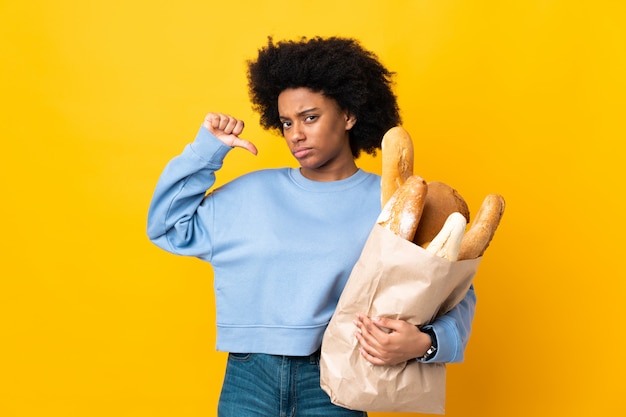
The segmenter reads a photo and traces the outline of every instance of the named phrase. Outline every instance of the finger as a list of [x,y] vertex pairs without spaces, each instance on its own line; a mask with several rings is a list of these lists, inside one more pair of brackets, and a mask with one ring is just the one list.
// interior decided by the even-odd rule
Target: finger
[[372,323],[380,329],[389,333],[389,331],[401,331],[403,322],[399,320],[396,320],[383,317],[372,317]]
[[391,330],[368,318],[362,316],[361,321],[368,332],[378,339],[382,338],[391,332]]
[[225,115],[220,113],[209,113],[205,119],[205,127],[214,134],[223,133],[225,128],[229,122],[230,116]]
[[[225,125],[223,129],[224,133],[238,135],[235,131],[239,122],[239,120],[234,118],[234,117],[226,115],[223,122],[225,123]],[[240,134],[241,132],[242,128],[239,132]]]
[[388,338],[387,334],[383,332],[379,329],[372,325],[368,327],[367,325],[361,323],[357,330],[357,338],[362,346],[373,356],[382,357],[384,352],[384,343],[387,337]]
[[219,119],[218,124],[216,128],[226,133],[226,129],[232,118],[231,116],[224,114],[219,114]]
[[204,123],[204,127],[208,130],[213,132],[215,128],[216,129],[219,122],[219,115],[211,112],[212,113],[208,113],[205,117]]
[[210,118],[211,127],[215,130],[220,130],[220,123],[222,119],[223,115],[219,113],[213,113]]
[[377,342],[375,337],[371,334],[372,326],[367,327],[369,322],[370,322],[368,317],[361,314],[357,314],[357,318],[353,322],[357,328],[358,336],[365,341],[363,343],[372,344]]
[[232,133],[237,136],[239,135],[243,132],[244,126],[244,122],[241,120],[236,119],[236,123],[233,129]]
[[376,357],[369,354],[364,348],[360,348],[359,351],[362,356],[363,357],[368,361],[374,365],[384,365],[385,363],[384,361]]
[[362,331],[358,330],[355,332],[355,336],[360,345],[360,349],[363,353],[367,353],[370,357],[375,358],[380,358],[380,353],[375,347],[372,343],[376,344],[375,339],[371,339]]

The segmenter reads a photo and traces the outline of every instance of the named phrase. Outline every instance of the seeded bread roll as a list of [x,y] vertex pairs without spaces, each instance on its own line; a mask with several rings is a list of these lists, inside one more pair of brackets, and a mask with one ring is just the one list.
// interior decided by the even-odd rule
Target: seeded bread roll
[[399,125],[388,130],[383,137],[381,145],[382,156],[381,177],[381,207],[384,207],[396,190],[413,174],[414,156],[414,151],[412,141],[410,136],[406,130]]
[[414,175],[407,178],[386,203],[377,219],[377,223],[410,242],[413,238],[421,217],[428,189],[428,186],[425,180],[418,176]]
[[501,220],[505,207],[505,200],[501,195],[495,194],[491,194],[486,196],[469,229],[465,234],[461,242],[458,260],[470,259],[474,259],[482,256],[489,245]]
[[417,245],[423,246],[427,243],[432,241],[442,228],[450,214],[454,212],[460,212],[465,218],[468,223],[470,220],[470,214],[468,206],[462,196],[454,189],[450,186],[442,182],[428,182],[428,190],[422,216],[413,240]]

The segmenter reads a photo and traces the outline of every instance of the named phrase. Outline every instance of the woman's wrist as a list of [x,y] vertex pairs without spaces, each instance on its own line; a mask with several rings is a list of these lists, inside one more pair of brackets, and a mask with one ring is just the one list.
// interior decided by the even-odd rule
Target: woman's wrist
[[426,361],[433,357],[437,349],[437,339],[435,334],[431,327],[425,329],[421,329],[421,339],[424,341],[420,343],[420,353],[417,357],[419,360]]

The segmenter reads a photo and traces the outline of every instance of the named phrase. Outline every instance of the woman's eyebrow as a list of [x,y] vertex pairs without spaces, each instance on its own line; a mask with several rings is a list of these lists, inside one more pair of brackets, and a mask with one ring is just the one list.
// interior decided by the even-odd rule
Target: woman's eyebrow
[[[296,116],[302,116],[307,114],[313,112],[319,111],[319,108],[315,107],[307,109],[301,111],[296,114]],[[285,116],[279,115],[279,119],[283,120],[284,119],[289,119],[289,117]]]

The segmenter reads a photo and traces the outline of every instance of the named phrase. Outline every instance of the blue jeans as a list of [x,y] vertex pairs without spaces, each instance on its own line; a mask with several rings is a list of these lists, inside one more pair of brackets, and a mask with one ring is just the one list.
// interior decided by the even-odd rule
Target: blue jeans
[[366,412],[349,410],[332,404],[328,396],[320,387],[319,353],[304,357],[280,356],[261,354],[246,354],[230,353],[218,406],[218,417],[367,417]]

